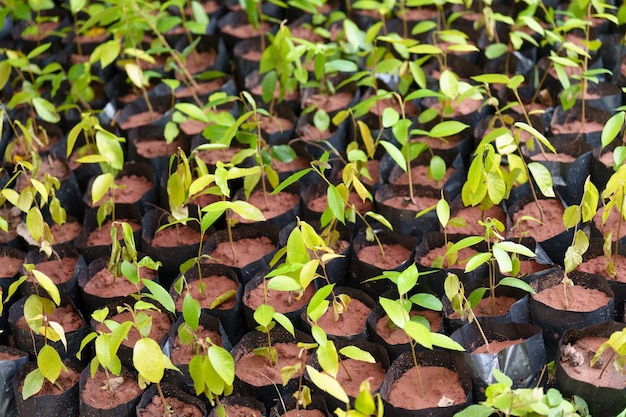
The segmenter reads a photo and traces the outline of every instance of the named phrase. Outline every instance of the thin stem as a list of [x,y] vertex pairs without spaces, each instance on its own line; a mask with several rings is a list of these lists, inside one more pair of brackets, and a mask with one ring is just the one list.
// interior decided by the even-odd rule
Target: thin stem
[[420,372],[415,350],[415,342],[411,341],[411,349],[414,366],[416,370],[417,374],[420,396],[423,397],[424,395],[424,391]]
[[612,361],[615,354],[615,351],[613,351],[609,359],[604,365],[602,369],[598,378],[599,379],[601,379],[608,366],[611,362]]
[[156,383],[157,390],[162,402],[163,409],[163,413],[164,417],[169,417],[170,415],[164,394],[161,388],[160,383]]

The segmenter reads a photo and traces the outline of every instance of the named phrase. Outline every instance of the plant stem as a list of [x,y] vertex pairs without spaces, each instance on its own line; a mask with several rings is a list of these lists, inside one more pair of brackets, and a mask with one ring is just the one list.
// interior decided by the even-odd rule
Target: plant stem
[[169,417],[170,415],[169,410],[168,412],[168,407],[166,402],[165,397],[161,388],[160,383],[156,383],[157,390],[162,402],[163,410],[163,416],[165,417]]
[[598,377],[598,379],[601,379],[608,366],[611,362],[612,361],[615,354],[615,351],[613,351],[609,359],[604,365]]
[[411,349],[414,366],[416,370],[417,374],[420,396],[423,397],[424,395],[424,391],[420,372],[419,367],[419,363],[418,365],[416,356],[415,347],[415,343],[417,342],[412,341],[411,344]]
[[349,381],[352,381],[353,379],[350,374],[343,360],[342,360],[341,357],[338,358],[341,365],[347,376]]

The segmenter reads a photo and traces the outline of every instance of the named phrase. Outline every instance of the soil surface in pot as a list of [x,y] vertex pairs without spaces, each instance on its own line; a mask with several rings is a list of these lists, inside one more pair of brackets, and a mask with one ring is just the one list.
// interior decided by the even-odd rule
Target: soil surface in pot
[[419,370],[422,383],[423,395],[420,391],[420,385],[415,368],[411,368],[404,373],[392,386],[389,392],[388,402],[397,407],[414,410],[444,406],[449,406],[466,402],[466,396],[457,374],[448,368],[433,366],[420,366]]
[[[411,175],[412,183],[430,186],[437,189],[441,188],[454,172],[456,170],[452,167],[448,167],[442,179],[438,181],[431,176],[428,171],[429,167],[425,165],[416,165],[411,168]],[[408,174],[403,172],[393,183],[394,184],[409,185],[409,179]]]
[[382,248],[384,253],[384,260],[381,250],[378,245],[371,245],[363,247],[357,254],[359,260],[365,263],[372,265],[384,270],[388,270],[393,269],[409,259],[410,250],[399,244],[382,244]]
[[438,200],[434,198],[428,197],[415,196],[413,203],[408,196],[395,196],[397,197],[392,197],[383,201],[382,204],[398,209],[417,211],[436,205]]
[[[60,284],[66,282],[73,277],[78,259],[77,258],[67,257],[60,260],[53,260],[41,262],[35,265],[35,269],[45,274],[56,284]],[[30,275],[27,281],[32,282],[36,282],[36,279]]]
[[[45,395],[59,395],[63,393],[73,386],[79,381],[80,377],[80,373],[74,370],[69,367],[66,367],[66,370],[62,370],[55,384],[50,383],[48,380],[44,380],[44,383],[41,389],[36,395],[40,396]],[[23,389],[24,381],[21,381],[20,388],[20,393]]]
[[226,25],[220,29],[221,31],[239,39],[245,39],[258,36],[264,36],[265,33],[269,32],[270,26],[264,22],[260,22],[257,30],[250,24],[236,25],[238,26]]
[[321,132],[315,125],[307,124],[297,129],[297,133],[300,140],[311,141],[321,141],[329,138],[332,136],[332,132],[327,129]]
[[[511,230],[512,236],[519,236],[522,232],[526,232],[538,242],[540,242],[557,235],[565,230],[562,218],[564,210],[563,206],[557,199],[543,199],[539,201],[543,212],[543,224],[535,221],[527,220],[520,221],[519,226]],[[513,223],[517,223],[523,216],[530,216],[541,221],[541,216],[536,203],[533,201],[526,204],[512,215]]]
[[50,230],[54,239],[54,244],[58,244],[68,242],[75,239],[80,233],[82,226],[79,222],[67,222],[62,225],[54,224],[50,227]]
[[2,265],[2,274],[1,272],[2,277],[11,277],[15,275],[19,272],[19,267],[24,263],[24,259],[19,259],[13,258],[9,256],[0,256],[0,265]]
[[575,161],[576,157],[568,154],[562,153],[558,153],[546,152],[544,153],[538,153],[531,156],[530,159],[533,161],[548,161],[552,162],[571,163]]
[[281,414],[281,417],[325,417],[326,415],[321,410],[313,409],[302,409],[298,410],[292,409],[294,410],[289,410],[287,413]]
[[607,294],[597,289],[592,289],[586,288],[580,285],[575,285],[567,287],[567,295],[569,303],[569,308],[566,307],[563,292],[563,285],[559,284],[531,295],[535,300],[558,310],[581,312],[591,312],[605,305],[609,302],[610,298]]
[[118,377],[110,374],[110,380],[107,380],[107,375],[99,368],[93,378],[87,378],[82,393],[82,400],[88,405],[94,408],[101,409],[112,409],[121,404],[126,403],[136,398],[142,391],[139,387],[135,378],[128,376],[121,376],[125,374],[123,373]]
[[[144,313],[151,317],[151,323],[152,323],[148,337],[158,342],[159,342],[166,333],[171,325],[170,317],[164,312],[160,312],[153,310],[146,310],[141,313]],[[141,337],[140,333],[138,331],[133,325],[129,331],[126,339],[121,343],[124,345],[132,348]],[[119,324],[129,321],[133,321],[132,313],[128,311],[124,311],[109,318]],[[97,330],[105,332],[108,329],[105,323],[98,323]]]
[[[190,74],[197,74],[203,70],[208,68],[214,64],[217,55],[214,50],[210,50],[202,52],[196,50],[190,52],[185,61],[185,65]],[[184,77],[176,71],[175,77],[180,80]]]
[[[97,272],[86,284],[83,289],[86,293],[98,296],[102,298],[108,298],[126,296],[134,293],[138,291],[138,287],[123,276],[117,278],[105,267]],[[145,267],[141,267],[139,273],[142,278],[153,279],[156,275],[156,271],[149,269]],[[143,288],[144,284],[140,282],[139,289]]]
[[[152,188],[152,184],[145,176],[132,175],[124,176],[115,179],[116,186],[121,187],[114,190],[115,202],[118,204],[133,204],[140,200],[142,196]],[[109,191],[102,199],[95,203],[92,202],[90,196],[90,207],[97,207],[113,194]]]
[[553,134],[566,134],[598,132],[602,131],[604,127],[602,123],[595,121],[591,121],[587,120],[584,124],[579,120],[568,120],[567,123],[561,124],[552,124],[551,129]]
[[[200,242],[201,233],[198,231],[186,225],[174,225],[161,230],[157,232],[151,242],[152,247],[164,247],[168,248],[173,247],[177,247],[183,245],[192,245]],[[209,236],[205,235],[205,239]]]
[[444,261],[443,264],[443,268],[452,267],[460,267],[464,265],[470,258],[478,253],[476,250],[470,247],[461,249],[457,255],[457,261],[452,265],[447,265],[447,260],[444,256],[448,249],[446,246],[441,246],[431,250],[419,259],[418,260],[419,264],[425,266],[432,266],[435,261],[442,257]]
[[[615,208],[611,210],[607,219],[604,225],[602,225],[602,220],[603,214],[605,207],[601,206],[597,211],[594,217],[593,221],[598,230],[600,230],[603,234],[603,235],[610,231],[613,231],[612,240],[614,241],[623,237],[626,235],[626,223],[622,220],[620,226],[620,219],[621,215],[619,213]],[[617,231],[620,230],[620,236],[617,236]]]
[[139,410],[138,417],[161,417],[165,415],[180,417],[203,417],[203,413],[196,407],[178,399],[173,397],[165,397],[166,403],[167,413],[165,413],[162,400],[159,395],[153,396],[151,401],[143,410]]
[[356,398],[359,394],[361,381],[369,379],[372,394],[379,388],[386,374],[385,370],[379,363],[370,363],[348,358],[341,361],[337,375],[337,379],[348,395]]
[[[188,364],[192,357],[196,355],[194,343],[186,345],[182,344],[177,336],[174,341],[174,345],[169,356],[173,364]],[[222,346],[222,338],[218,331],[206,329],[200,324],[196,332],[197,338],[204,341],[208,337],[215,345]]]
[[343,336],[357,335],[363,332],[366,320],[371,310],[369,307],[359,300],[352,298],[346,311],[339,316],[339,320],[335,321],[334,314],[334,310],[331,304],[327,310],[317,322],[317,323],[328,335]]
[[[614,352],[611,348],[608,348],[597,362],[594,367],[590,367],[590,361],[594,356],[600,345],[607,340],[607,338],[592,336],[587,336],[575,341],[573,345],[570,344],[561,346],[561,365],[567,374],[571,377],[577,380],[586,382],[592,385],[617,389],[626,389],[626,376],[617,371],[612,363],[606,363],[613,360],[611,357]],[[599,378],[603,368],[607,367],[601,377],[603,378]]]
[[215,260],[209,259],[204,261],[204,263],[220,263],[229,266],[242,267],[256,261],[276,249],[276,245],[267,237],[264,236],[256,238],[244,238],[232,242],[235,249],[236,256],[236,260],[233,260],[233,255],[229,241],[218,243],[215,249],[208,254]]
[[[607,271],[607,258],[602,255],[584,261],[578,268],[578,270],[589,273],[602,275],[607,279],[614,279],[621,282],[626,282],[626,276],[621,273],[617,273],[615,277],[611,277]],[[626,271],[626,258],[622,256],[618,256],[615,265],[615,271]]]
[[[176,300],[176,310],[181,312],[184,299],[187,292],[191,294],[194,299],[199,301],[202,308],[209,309],[216,298],[224,294],[229,291],[237,291],[239,283],[222,275],[212,275],[207,277],[203,277],[203,280],[196,280],[192,281],[184,288],[182,293]],[[236,306],[236,296],[234,295],[213,308],[222,309],[230,309]]]
[[139,155],[147,159],[151,159],[159,157],[166,157],[175,153],[178,147],[182,146],[181,140],[175,140],[169,144],[165,141],[161,139],[143,139],[135,142],[135,146]]
[[506,226],[506,214],[502,208],[498,206],[493,206],[484,212],[477,206],[468,206],[470,207],[465,207],[452,215],[452,217],[460,217],[466,220],[466,227],[460,227],[448,226],[446,229],[447,233],[452,234],[460,233],[459,234],[475,235],[480,236],[484,235],[484,228],[478,222],[479,220],[483,220],[489,217],[490,218],[496,219]]
[[[41,165],[38,170],[36,178],[42,181],[46,173],[58,178],[61,181],[67,178],[70,174],[68,167],[64,161],[60,159],[50,157],[42,158]],[[19,175],[14,189],[20,193],[23,191],[26,186],[30,184],[24,175]]]
[[[108,220],[99,228],[97,228],[88,235],[87,241],[87,245],[90,246],[111,245],[111,238],[110,233],[112,225],[112,221]],[[141,224],[133,220],[125,219],[121,219],[118,221],[128,223],[131,227],[134,233],[141,228]],[[117,229],[118,229],[117,236],[121,238],[122,234],[121,224],[116,225]]]
[[437,150],[448,150],[453,148],[457,146],[463,139],[462,135],[447,136],[443,140],[439,138],[433,138],[426,136],[421,136],[411,139],[411,142],[421,142],[426,144],[430,149]]
[[[267,357],[250,352],[244,355],[236,362],[235,369],[235,373],[239,379],[253,386],[266,386],[271,382],[275,384],[282,384],[282,379],[279,371],[286,366],[291,366],[301,362],[306,362],[308,355],[305,351],[302,358],[298,357],[301,349],[294,343],[277,343],[272,345],[276,349],[277,355],[277,361],[274,366],[270,366]],[[301,369],[294,377],[298,377],[302,371]]]
[[297,157],[289,162],[282,162],[276,159],[272,159],[272,167],[279,173],[293,172],[308,168],[310,165],[306,159],[302,157]]
[[183,86],[176,90],[175,96],[179,99],[183,98],[192,97],[194,93],[199,96],[207,94],[216,91],[223,86],[225,82],[223,78],[213,80],[204,82],[196,82],[195,86]]
[[[285,192],[280,192],[276,194],[268,195],[271,191],[269,188],[266,195],[262,190],[255,190],[250,196],[247,201],[262,212],[266,220],[269,220],[278,216],[294,208],[298,203],[300,197],[296,194]],[[241,223],[249,224],[256,221],[244,219],[235,213],[232,217],[234,219]]]
[[291,130],[293,127],[293,121],[277,116],[274,117],[260,116],[260,126],[263,131],[269,134],[279,133]]
[[497,353],[509,347],[519,343],[521,343],[525,340],[520,338],[521,339],[507,340],[499,341],[497,340],[489,341],[489,349],[487,349],[487,345],[485,344],[482,345],[473,350],[471,353],[476,354],[490,353],[491,354]]
[[225,409],[227,417],[262,417],[261,411],[244,406],[236,404],[232,405],[225,405]]
[[[267,299],[267,303],[273,307],[278,312],[283,313],[294,312],[306,306],[315,293],[314,285],[308,285],[302,296],[298,300],[296,292],[268,290]],[[247,293],[244,301],[247,306],[254,310],[260,305],[265,302],[264,289],[262,283],[248,293]]]
[[354,94],[347,92],[338,92],[332,95],[313,94],[302,101],[302,109],[312,106],[315,108],[324,110],[327,112],[334,112],[346,108],[354,98]]
[[[57,322],[62,326],[65,333],[74,332],[84,325],[83,321],[71,305],[68,305],[55,308],[52,314],[47,315],[49,321]],[[24,330],[29,331],[29,327],[24,316],[23,316],[18,320],[17,325]]]
[[[349,196],[349,204],[354,205],[356,209],[359,213],[362,213],[373,210],[373,204],[370,200],[363,201],[356,192],[351,192]],[[323,194],[310,200],[307,205],[310,210],[317,213],[322,213],[328,206],[328,202],[327,195]]]
[[162,113],[155,111],[144,111],[146,112],[141,112],[130,115],[127,119],[120,124],[120,128],[124,130],[129,130],[129,129],[147,125],[152,122],[162,117],[163,115]]
[[[487,297],[480,300],[478,304],[474,309],[474,312],[477,317],[483,317],[490,316],[490,317],[503,315],[508,312],[511,306],[517,301],[515,298],[503,296],[498,296],[494,298],[495,304],[495,312],[494,312],[490,297]],[[455,312],[454,312],[447,317],[457,319],[461,317]]]
[[[402,328],[397,327],[390,321],[389,317],[385,315],[378,320],[376,324],[376,333],[390,345],[404,344],[409,343],[410,340]],[[430,325],[430,332],[438,332],[441,328],[441,314],[438,312],[430,310],[424,310],[422,311],[411,311],[409,316],[419,315],[426,318]]]

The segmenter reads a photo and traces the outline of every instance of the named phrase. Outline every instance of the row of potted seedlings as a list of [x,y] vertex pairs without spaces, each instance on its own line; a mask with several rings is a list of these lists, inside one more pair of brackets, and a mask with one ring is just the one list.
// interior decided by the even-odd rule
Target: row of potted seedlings
[[[623,193],[622,168],[614,174],[598,162],[605,151],[619,145],[623,112],[611,117],[615,103],[596,110],[586,98],[593,62],[613,71],[618,64],[607,50],[567,46],[568,57],[584,74],[578,90],[568,90],[562,79],[564,62],[538,56],[551,100],[562,90],[583,96],[568,112],[558,105],[540,117],[504,106],[508,97],[527,93],[520,77],[445,69],[440,59],[471,69],[467,60],[483,59],[467,43],[481,37],[457,38],[439,28],[432,33],[436,43],[455,38],[460,57],[450,48],[433,52],[415,41],[403,55],[401,44],[387,41],[397,55],[374,63],[373,70],[359,72],[352,53],[334,49],[313,61],[317,86],[286,91],[266,80],[257,88],[242,59],[251,43],[264,45],[259,71],[303,81],[301,65],[291,72],[269,64],[283,45],[294,45],[295,25],[275,27],[275,36],[236,43],[229,26],[234,12],[206,28],[222,37],[205,36],[189,50],[181,39],[174,49],[190,52],[184,59],[213,63],[198,70],[227,72],[225,50],[235,63],[234,84],[249,91],[237,98],[231,77],[213,79],[202,96],[185,100],[182,84],[167,78],[148,93],[147,70],[139,63],[159,60],[134,44],[132,59],[116,61],[96,46],[89,60],[114,94],[96,106],[105,110],[97,117],[67,113],[63,118],[69,129],[48,152],[38,142],[48,142],[61,118],[52,105],[58,97],[43,95],[18,103],[14,96],[26,84],[14,84],[3,138],[7,183],[1,195],[23,221],[5,252],[21,270],[11,273],[3,287],[6,328],[17,346],[37,360],[23,367],[27,354],[15,352],[8,374],[19,368],[14,389],[19,414],[131,415],[153,406],[164,416],[178,405],[173,398],[197,405],[200,414],[233,415],[243,405],[279,415],[289,404],[301,415],[310,403],[325,413],[351,408],[365,416],[382,410],[389,415],[450,415],[494,394],[486,388],[496,380],[517,388],[546,383],[546,361],[555,359],[556,387],[565,395],[583,392],[593,415],[616,414],[624,408],[623,377],[611,366],[616,355],[603,349],[610,344],[621,361],[619,340],[585,340],[586,336],[607,338],[624,327],[609,319],[623,320],[624,291],[617,278]],[[438,79],[429,76],[415,93],[401,95],[378,78],[384,61],[397,74],[402,59],[409,63],[417,55],[441,65]],[[358,24],[328,20],[328,30],[344,30],[343,45],[355,47],[352,33],[367,34],[372,21],[362,15]],[[36,47],[23,43],[27,62],[43,66],[58,40]],[[552,136],[565,130],[555,124],[578,116],[590,133]],[[326,81],[337,80],[334,97],[346,103],[320,111]],[[591,362],[593,390],[567,378]],[[140,97],[131,102],[119,92],[127,77]],[[71,1],[70,11],[91,25],[93,16]],[[299,118],[270,127],[270,120],[305,109]],[[25,59],[9,47],[7,65],[16,69]],[[131,185],[119,186],[123,177],[140,182],[138,196],[130,197]],[[582,260],[594,255],[602,261],[587,272]],[[41,118],[17,124],[24,109]],[[476,104],[467,114],[456,114],[462,101]],[[520,74],[528,64],[520,53],[515,58]],[[595,2],[582,17],[603,13]],[[289,208],[272,213],[281,195]],[[68,402],[50,394],[66,387]],[[587,119],[594,113],[600,115],[600,128]],[[188,69],[183,82],[199,83]],[[482,347],[486,353],[451,353]],[[617,379],[617,390],[603,386],[609,379]],[[134,9],[151,30],[149,16]],[[407,83],[389,78],[401,92]],[[96,42],[115,49],[106,36]],[[61,237],[73,223],[74,235]],[[558,150],[567,159],[553,161]],[[507,65],[495,58],[488,65]],[[581,25],[588,40],[590,26]],[[289,105],[279,108],[273,97]],[[151,157],[159,141],[164,147]],[[505,339],[513,345],[499,350]],[[376,261],[365,260],[368,250]]]

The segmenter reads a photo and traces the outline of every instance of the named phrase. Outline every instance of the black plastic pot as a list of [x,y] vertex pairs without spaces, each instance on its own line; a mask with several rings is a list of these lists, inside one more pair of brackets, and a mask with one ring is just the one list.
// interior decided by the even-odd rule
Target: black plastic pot
[[[218,307],[213,309],[202,309],[202,312],[218,318],[228,335],[231,342],[236,343],[246,331],[241,310],[243,291],[243,285],[241,285],[236,273],[232,268],[221,264],[201,264],[200,269],[203,277],[207,283],[206,285],[210,287],[210,276],[224,276],[237,283],[237,290],[235,306],[227,309]],[[199,279],[197,266],[194,266],[185,273],[185,278],[191,286]],[[178,300],[179,296],[176,292],[175,287],[177,279],[173,284],[169,291],[175,302]]]
[[[424,352],[416,352],[416,358],[419,366],[435,366],[447,368],[457,373],[464,391],[467,393],[465,402],[444,407],[435,407],[419,410],[411,409],[407,409],[395,406],[388,401],[389,395],[393,385],[405,372],[415,372],[413,357],[411,352],[406,352],[399,356],[392,364],[380,388],[380,392],[383,402],[386,415],[397,417],[446,417],[451,416],[465,408],[472,403],[472,384],[469,372],[466,368],[457,368],[454,360],[452,356],[449,352],[439,351],[428,351]],[[418,395],[418,387],[415,387],[415,395]]]
[[[366,233],[362,231],[356,235],[351,245],[350,260],[350,268],[347,277],[347,285],[363,290],[369,295],[373,297],[381,295],[386,291],[394,287],[391,281],[386,279],[367,282],[365,281],[383,274],[384,269],[360,259],[358,254],[363,248],[371,246],[379,247],[376,241],[367,240]],[[400,245],[407,249],[409,253],[406,259],[392,269],[396,271],[401,271],[407,268],[413,261],[415,248],[417,241],[414,237],[384,229],[377,228],[374,232],[382,245]]]
[[13,376],[18,370],[28,362],[29,358],[27,353],[18,349],[0,344],[0,353],[3,354],[13,355],[16,359],[8,359],[0,360],[0,409],[4,412],[6,417],[14,417],[16,414],[16,406],[14,398],[13,383]]
[[[111,408],[97,408],[92,405],[92,400],[83,395],[84,388],[87,381],[90,377],[90,367],[87,367],[82,371],[79,383],[79,415],[82,417],[134,417],[136,414],[136,407],[141,398],[141,393],[134,398],[127,402],[123,403]],[[130,379],[134,380],[137,378],[135,374],[122,366],[122,371],[120,375],[125,379]]]
[[[29,362],[22,367],[15,374],[13,378],[13,389],[15,397],[17,409],[17,415],[21,416],[44,417],[77,417],[79,413],[78,396],[79,398],[79,379],[77,378],[74,384],[70,387],[64,387],[64,391],[59,394],[34,395],[25,400],[22,397],[20,386],[28,373],[35,369],[36,365],[34,362]],[[82,368],[76,364],[65,360],[65,366],[80,374]]]
[[[542,328],[546,347],[546,353],[548,360],[552,360],[557,352],[557,345],[564,332],[570,329],[579,329],[611,319],[614,315],[615,301],[614,294],[606,280],[600,275],[575,271],[568,274],[574,285],[580,285],[586,288],[596,289],[606,294],[609,298],[608,303],[589,312],[580,312],[559,310],[537,301],[531,295],[529,302],[530,322]],[[528,279],[531,286],[537,292],[556,285],[561,285],[564,271],[560,268],[555,268],[532,275]]]
[[[201,412],[203,417],[207,415],[206,405],[198,397],[190,395],[168,383],[161,383],[161,389],[166,400],[167,405],[167,398],[174,398],[183,402],[189,407],[193,407]],[[139,402],[136,407],[137,415],[141,416],[145,408],[152,402],[154,397],[159,395],[156,384],[152,384],[142,394]],[[170,415],[177,415],[177,411],[182,413],[182,412],[187,410],[174,409],[169,411]]]
[[[235,362],[235,369],[234,391],[237,395],[248,396],[252,396],[264,403],[267,408],[272,407],[275,403],[275,399],[279,396],[292,393],[296,391],[298,387],[298,376],[296,375],[285,385],[269,383],[262,386],[254,386],[246,382],[241,380],[237,374],[237,364],[242,357],[259,347],[267,347],[267,334],[258,332],[250,332],[245,334],[237,344],[231,349],[231,354]],[[295,338],[282,327],[278,326],[271,330],[271,336],[272,344],[283,343],[312,342],[311,337],[297,330]]]
[[[555,387],[565,396],[579,395],[583,397],[589,407],[590,415],[596,416],[603,416],[616,415],[626,408],[626,389],[611,388],[604,386],[598,386],[594,384],[579,380],[574,375],[570,375],[564,370],[561,362],[564,358],[563,351],[563,347],[568,344],[572,344],[577,340],[587,336],[596,337],[609,338],[612,333],[622,331],[626,325],[625,324],[612,321],[608,321],[579,329],[570,329],[565,332],[557,350],[557,356],[555,362]],[[590,358],[584,356],[584,361],[580,366],[588,366]],[[614,364],[607,364],[610,368]]]
[[[582,107],[579,100],[573,107],[566,111],[560,106],[555,107],[551,122],[551,130],[555,134],[556,126],[561,124],[566,125],[574,121],[581,121],[582,115]],[[597,130],[592,132],[579,132],[563,134],[558,135],[563,136],[570,140],[577,138],[590,144],[592,148],[601,145],[601,130]],[[592,106],[587,103],[585,110],[586,121],[595,121],[604,126],[611,116],[611,112],[605,111]]]
[[497,352],[489,353],[471,353],[478,347],[485,344],[476,323],[467,324],[451,334],[451,338],[466,348],[466,352],[454,353],[459,367],[465,366],[469,368],[473,384],[473,391],[474,401],[483,401],[485,397],[485,390],[489,384],[494,383],[493,374],[494,369],[498,369],[513,380],[513,388],[532,388],[541,383],[546,359],[543,336],[540,328],[534,325],[521,323],[500,323],[493,321],[486,322],[480,321],[483,330],[488,341],[498,341],[524,339],[523,341]]

